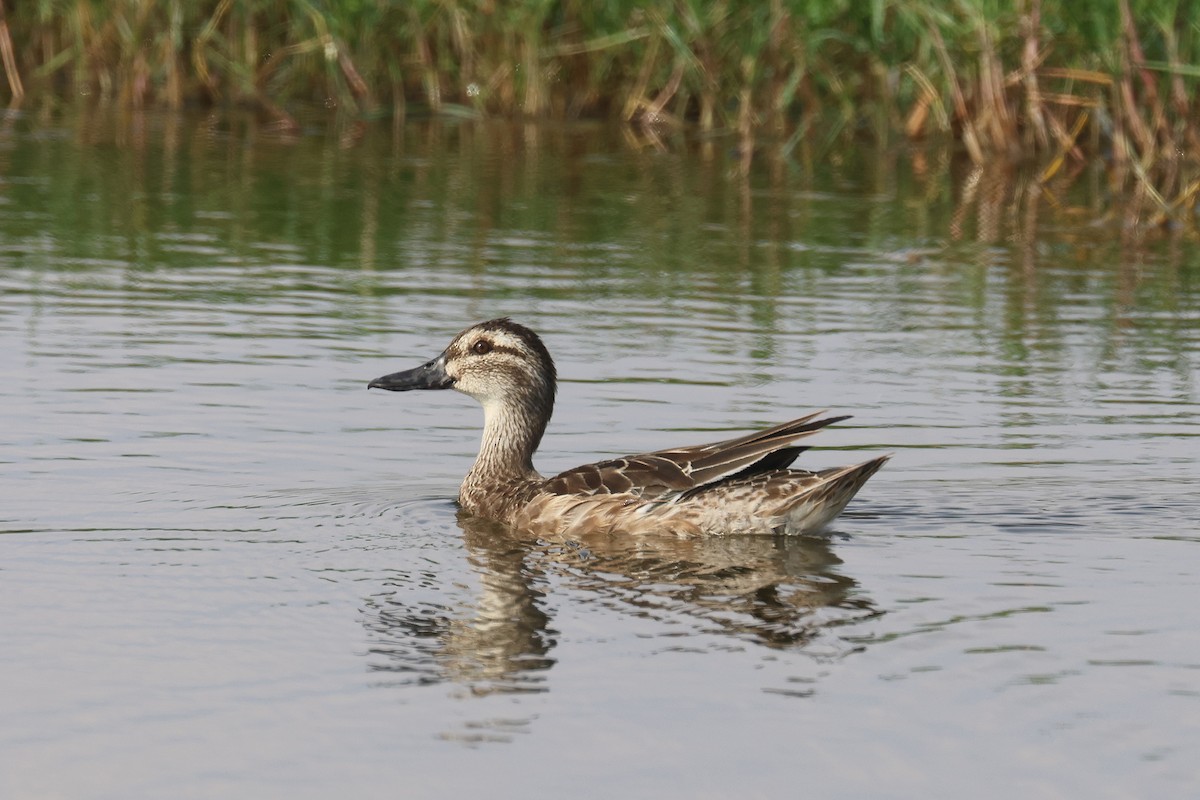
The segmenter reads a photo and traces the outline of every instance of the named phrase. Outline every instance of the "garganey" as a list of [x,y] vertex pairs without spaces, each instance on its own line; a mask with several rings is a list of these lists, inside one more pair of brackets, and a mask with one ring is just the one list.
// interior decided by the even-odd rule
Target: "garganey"
[[546,479],[533,468],[532,459],[552,414],[556,390],[556,368],[546,347],[536,333],[504,317],[477,324],[459,333],[439,356],[418,367],[376,378],[367,387],[398,391],[453,388],[478,400],[486,416],[479,455],[461,485],[458,500],[464,511],[537,534],[577,535],[608,531],[694,535],[809,533],[819,531],[844,509],[856,492],[891,457],[886,454],[856,465],[812,471],[788,468],[805,448],[794,443],[847,416],[823,417],[820,411],[764,430],[720,442],[627,456],[584,465]]

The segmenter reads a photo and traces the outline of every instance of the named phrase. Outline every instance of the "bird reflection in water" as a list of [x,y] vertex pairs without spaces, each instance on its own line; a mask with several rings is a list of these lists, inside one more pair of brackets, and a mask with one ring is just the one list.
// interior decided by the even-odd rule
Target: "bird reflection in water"
[[410,572],[397,584],[406,591],[388,591],[367,599],[364,623],[371,635],[372,671],[397,675],[401,683],[436,683],[448,681],[461,685],[475,695],[544,691],[543,673],[555,663],[548,655],[555,645],[556,632],[550,627],[550,617],[545,608],[546,581],[539,571],[536,540],[519,538],[497,523],[468,520],[460,513],[458,518],[466,534],[467,561],[478,588],[472,596],[462,600],[463,583],[456,581],[454,587],[435,586],[432,600],[414,599],[412,587],[421,579]]
[[[370,633],[371,670],[391,676],[385,683],[453,683],[474,695],[547,691],[546,675],[556,661],[551,655],[562,633],[552,626],[554,609],[575,602],[597,602],[613,612],[662,622],[673,647],[711,647],[713,636],[774,648],[800,650],[817,659],[837,659],[858,648],[832,633],[835,628],[881,615],[854,580],[838,571],[841,563],[828,539],[792,536],[703,537],[690,539],[610,535],[564,541],[522,536],[498,524],[462,513],[458,515],[475,590],[463,599],[464,582],[454,581],[454,591],[434,586],[424,593],[389,591],[368,599],[363,621]],[[691,643],[680,640],[681,622],[690,626]]]

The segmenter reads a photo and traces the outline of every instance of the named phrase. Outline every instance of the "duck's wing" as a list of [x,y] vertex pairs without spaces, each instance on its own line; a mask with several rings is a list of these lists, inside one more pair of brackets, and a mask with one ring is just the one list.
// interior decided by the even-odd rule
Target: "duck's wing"
[[717,483],[735,476],[744,477],[767,471],[786,469],[805,448],[792,443],[848,416],[818,418],[824,411],[818,411],[801,418],[736,438],[714,443],[628,456],[580,466],[548,479],[543,489],[552,494],[584,495],[630,493],[646,499],[655,499],[671,493],[682,492]]

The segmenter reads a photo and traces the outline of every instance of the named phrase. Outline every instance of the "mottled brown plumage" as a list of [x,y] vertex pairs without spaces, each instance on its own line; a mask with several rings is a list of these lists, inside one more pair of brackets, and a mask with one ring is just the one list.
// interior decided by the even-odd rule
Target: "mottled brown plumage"
[[857,465],[813,472],[788,468],[805,448],[795,442],[847,417],[820,417],[821,411],[771,428],[720,442],[628,456],[581,466],[545,479],[532,466],[532,459],[552,413],[556,387],[556,368],[542,341],[532,331],[503,317],[478,324],[459,333],[441,355],[420,367],[378,378],[368,386],[396,391],[453,388],[477,399],[485,410],[485,423],[479,456],[460,487],[459,502],[466,511],[536,533],[571,535],[618,530],[630,533],[667,532],[682,535],[757,533],[805,533],[817,531],[838,515],[863,484],[890,458],[885,455]]

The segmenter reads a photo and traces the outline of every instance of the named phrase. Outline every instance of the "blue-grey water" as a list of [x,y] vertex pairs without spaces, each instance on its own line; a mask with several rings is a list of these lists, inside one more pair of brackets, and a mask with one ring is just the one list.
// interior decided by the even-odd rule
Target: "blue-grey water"
[[[0,127],[0,797],[22,798],[297,797],[1182,797],[1200,794],[1200,257],[1195,232],[1128,226],[1098,177],[1059,189],[971,173],[951,158],[861,149],[761,160],[744,181],[722,149],[678,140],[663,152],[604,128],[384,122],[357,139],[319,125],[288,139],[240,117],[123,119],[25,112]],[[855,418],[821,434],[803,460],[816,468],[895,453],[825,537],[541,541],[458,515],[452,497],[477,448],[481,411],[456,393],[367,393],[367,380],[433,357],[462,326],[504,313],[540,331],[559,364],[559,403],[536,464],[547,473],[606,456],[709,441],[827,407]]]

